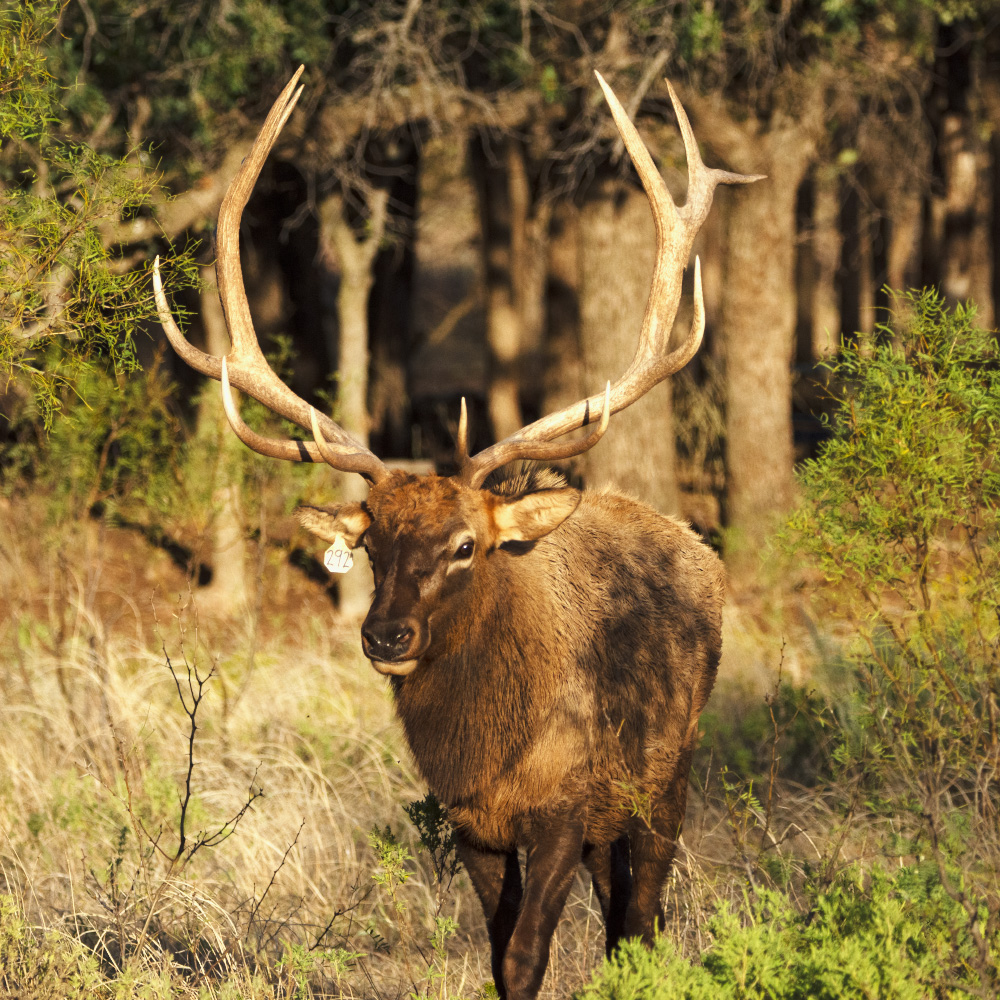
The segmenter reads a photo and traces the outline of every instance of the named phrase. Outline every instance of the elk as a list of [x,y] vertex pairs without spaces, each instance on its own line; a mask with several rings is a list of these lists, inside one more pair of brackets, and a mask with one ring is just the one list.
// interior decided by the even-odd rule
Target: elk
[[[611,417],[690,361],[705,331],[700,266],[695,259],[693,323],[681,347],[667,349],[688,257],[717,185],[758,179],[704,166],[681,103],[668,83],[690,166],[685,206],[677,208],[640,137],[603,77],[597,76],[652,207],[658,252],[635,360],[613,386],[543,418],[472,456],[464,399],[457,437],[457,474],[418,476],[392,469],[285,386],[267,364],[256,339],[241,274],[238,239],[241,215],[266,157],[301,93],[299,69],[275,103],[221,206],[217,232],[218,285],[232,341],[232,353],[220,360],[187,343],[171,315],[154,262],[154,286],[160,319],[174,348],[190,366],[221,382],[227,416],[239,439],[262,455],[298,461],[320,461],[368,480],[367,501],[298,509],[301,524],[321,538],[366,549],[376,589],[360,633],[364,654],[391,683],[397,712],[416,763],[455,827],[459,854],[483,906],[491,944],[493,976],[501,998],[527,1000],[537,996],[547,964],[551,938],[580,862],[588,869],[604,916],[608,954],[623,937],[638,935],[649,944],[664,919],[661,898],[683,819],[698,719],[712,688],[720,655],[724,574],[718,557],[687,526],[613,490],[579,492],[550,470],[498,472],[517,461],[553,462],[583,453],[603,437]],[[234,385],[311,434],[311,441],[262,437],[243,423],[229,387]],[[564,434],[597,423],[587,435],[566,441]]]

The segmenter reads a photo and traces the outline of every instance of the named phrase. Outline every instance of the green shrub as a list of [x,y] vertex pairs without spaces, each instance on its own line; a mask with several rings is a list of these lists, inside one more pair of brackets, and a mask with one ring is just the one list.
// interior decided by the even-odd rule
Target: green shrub
[[[6,383],[14,382],[14,398],[30,397],[47,430],[69,390],[83,392],[82,379],[96,367],[106,366],[121,374],[137,370],[133,333],[156,316],[149,266],[136,268],[108,236],[117,224],[146,210],[161,187],[155,172],[140,168],[135,158],[109,156],[81,141],[61,103],[65,95],[53,73],[62,44],[58,24],[66,6],[50,0],[0,5],[0,134],[8,140],[0,167],[0,232],[4,233],[4,251],[0,258],[0,371]],[[174,288],[195,285],[195,267],[190,252],[164,254]]]
[[71,1000],[92,997],[102,979],[96,959],[76,941],[55,933],[39,934],[29,926],[16,899],[5,893],[0,895],[0,994],[23,999],[61,997]]
[[[707,926],[713,940],[697,965],[687,961],[668,938],[660,938],[650,951],[634,940],[626,943],[577,996],[579,1000],[839,1000],[920,1000],[928,996],[953,997],[981,994],[985,984],[974,965],[979,927],[942,887],[932,866],[905,867],[892,875],[877,867],[863,877],[857,868],[844,873],[830,888],[814,892],[804,913],[783,892],[765,891],[746,899],[738,911],[723,903]],[[988,942],[994,958],[1000,957],[1000,937]]]
[[767,699],[748,705],[741,703],[735,712],[732,700],[728,703],[715,696],[715,702],[711,701],[699,720],[703,735],[700,757],[710,756],[716,767],[725,769],[736,778],[761,783],[770,779],[772,765],[782,778],[805,784],[813,784],[818,778],[830,775],[828,737],[824,729],[823,700],[817,693],[788,683],[780,683]]
[[843,387],[829,440],[800,473],[801,503],[785,527],[783,546],[821,571],[827,608],[856,625],[857,645],[848,651],[854,664],[858,698],[850,727],[842,725],[836,761],[857,790],[852,808],[885,820],[893,835],[882,845],[886,853],[933,860],[941,886],[975,926],[983,906],[983,932],[975,934],[977,967],[985,985],[1000,989],[1000,966],[988,943],[1000,932],[1000,467],[996,458],[1000,413],[1000,348],[995,334],[976,328],[973,308],[947,309],[935,291],[907,294],[895,321],[847,346],[830,368],[835,384]]

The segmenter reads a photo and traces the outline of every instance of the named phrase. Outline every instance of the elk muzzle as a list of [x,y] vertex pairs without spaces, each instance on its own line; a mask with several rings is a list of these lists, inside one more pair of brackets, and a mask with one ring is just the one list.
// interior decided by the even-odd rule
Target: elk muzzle
[[375,614],[373,609],[363,623],[361,631],[363,652],[379,673],[404,676],[413,671],[417,665],[419,656],[426,647],[425,631],[416,620],[395,618],[385,619]]

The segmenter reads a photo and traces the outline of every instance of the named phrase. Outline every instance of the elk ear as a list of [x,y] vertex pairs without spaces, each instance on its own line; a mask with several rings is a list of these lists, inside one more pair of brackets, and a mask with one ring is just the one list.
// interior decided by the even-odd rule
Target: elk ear
[[550,533],[574,512],[580,501],[581,493],[575,489],[565,487],[534,492],[512,500],[498,502],[493,511],[494,520],[497,530],[497,545],[514,541],[524,542],[535,541]]
[[370,525],[372,520],[370,515],[361,503],[348,503],[339,505],[320,507],[303,505],[296,508],[294,514],[305,529],[326,541],[332,542],[339,536],[343,537],[350,548],[355,548]]

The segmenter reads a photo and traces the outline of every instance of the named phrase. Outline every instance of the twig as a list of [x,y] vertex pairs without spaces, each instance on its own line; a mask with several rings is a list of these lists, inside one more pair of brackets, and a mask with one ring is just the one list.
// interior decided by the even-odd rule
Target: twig
[[302,830],[306,822],[304,817],[294,838],[284,853],[279,865],[275,868],[268,884],[261,896],[259,901],[256,902],[248,918],[246,935],[249,935],[254,920],[260,908],[273,885],[289,854],[296,845]]

